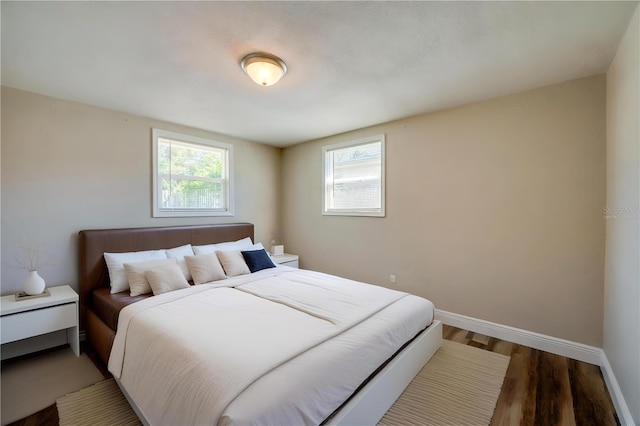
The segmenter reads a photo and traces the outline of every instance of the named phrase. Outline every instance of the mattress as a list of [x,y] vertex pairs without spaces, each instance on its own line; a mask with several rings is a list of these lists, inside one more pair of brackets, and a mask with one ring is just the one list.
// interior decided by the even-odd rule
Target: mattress
[[428,300],[404,293],[310,271],[279,267],[243,276],[156,296],[125,307],[121,312],[116,338],[109,362],[109,369],[119,381],[146,420],[153,424],[319,424],[340,407],[373,372],[407,342],[433,321],[433,305]]

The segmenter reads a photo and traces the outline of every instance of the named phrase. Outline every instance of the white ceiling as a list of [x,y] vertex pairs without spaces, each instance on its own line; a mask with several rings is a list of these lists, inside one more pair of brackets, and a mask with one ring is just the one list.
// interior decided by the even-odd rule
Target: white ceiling
[[[276,146],[285,146],[366,126],[573,79],[606,71],[638,2],[75,2],[1,2],[2,85],[190,126]],[[259,87],[240,70],[240,58],[253,51],[265,51],[281,57],[287,64],[290,72],[275,86]]]

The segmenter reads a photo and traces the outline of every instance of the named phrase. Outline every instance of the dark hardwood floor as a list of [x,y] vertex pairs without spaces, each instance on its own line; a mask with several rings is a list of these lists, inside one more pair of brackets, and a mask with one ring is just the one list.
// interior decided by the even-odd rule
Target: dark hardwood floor
[[619,425],[619,421],[599,367],[594,365],[570,359],[564,357],[445,325],[443,329],[443,337],[448,340],[511,356],[511,358],[491,424],[496,425],[584,425],[596,426]]
[[[575,425],[604,426],[620,424],[600,370],[597,366],[556,355],[449,326],[445,325],[443,329],[443,337],[448,340],[490,351],[511,356],[510,362],[492,420],[491,425]],[[10,426],[59,426],[56,404],[24,419],[11,424]],[[105,367],[92,352],[90,348],[84,348],[106,378],[110,376]]]

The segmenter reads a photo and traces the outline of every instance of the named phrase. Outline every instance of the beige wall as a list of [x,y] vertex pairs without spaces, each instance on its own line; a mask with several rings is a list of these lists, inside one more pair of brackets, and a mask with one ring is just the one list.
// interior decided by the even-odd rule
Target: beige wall
[[640,26],[639,8],[635,13],[607,74],[607,207],[611,209],[611,214],[606,221],[606,243],[604,305],[604,327],[603,348],[611,365],[635,423],[640,425],[640,227]]
[[[271,239],[279,237],[280,202],[278,184],[280,180],[280,149],[172,124],[3,87],[2,92],[2,168],[2,270],[1,293],[5,294],[19,290],[27,271],[12,267],[22,245],[43,244],[45,254],[52,259],[51,265],[38,269],[49,285],[70,284],[77,289],[77,232],[89,228],[153,226],[249,221],[255,224],[256,240],[268,245]],[[222,218],[151,218],[151,131],[153,127],[216,139],[234,145],[235,165],[235,216]]]
[[[604,264],[605,144],[605,75],[599,75],[526,92],[377,126],[287,148],[283,152],[283,232],[286,251],[300,254],[301,266],[388,286],[390,273],[398,276],[394,287],[429,298],[440,309],[596,346],[602,343],[602,304]],[[321,216],[322,164],[322,145],[386,133],[386,218]]]

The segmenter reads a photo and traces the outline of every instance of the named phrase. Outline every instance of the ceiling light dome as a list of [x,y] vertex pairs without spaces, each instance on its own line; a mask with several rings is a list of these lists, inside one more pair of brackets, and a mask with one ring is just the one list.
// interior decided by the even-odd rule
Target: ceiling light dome
[[266,53],[252,53],[242,58],[241,65],[243,69],[254,82],[262,86],[269,86],[278,82],[287,72],[287,66],[281,59],[273,55]]

